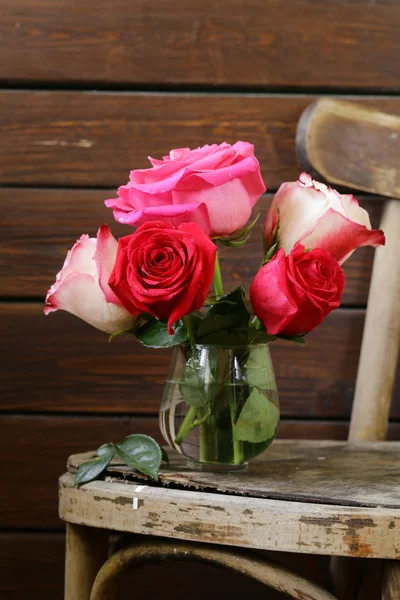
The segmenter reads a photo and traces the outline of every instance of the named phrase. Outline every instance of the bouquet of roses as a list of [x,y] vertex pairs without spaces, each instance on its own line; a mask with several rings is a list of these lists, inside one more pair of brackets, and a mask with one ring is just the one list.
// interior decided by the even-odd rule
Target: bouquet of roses
[[[116,240],[107,225],[101,225],[95,239],[83,234],[68,253],[63,267],[47,294],[45,313],[64,309],[111,335],[131,334],[144,345],[159,348],[180,346],[184,361],[178,387],[172,390],[175,405],[183,402],[187,407],[173,433],[172,445],[181,451],[188,437],[196,435],[200,462],[218,463],[225,451],[225,462],[240,465],[271,442],[276,432],[277,419],[273,420],[273,431],[266,425],[267,415],[271,416],[271,380],[264,385],[259,374],[265,366],[258,348],[278,337],[300,341],[339,305],[345,281],[341,265],[359,246],[384,244],[383,232],[371,229],[369,216],[352,195],[343,195],[302,173],[297,182],[284,183],[274,197],[264,224],[264,247],[260,252],[260,268],[254,277],[248,297],[243,286],[225,292],[218,257],[219,244],[236,248],[246,242],[257,219],[248,224],[254,205],[266,190],[252,144],[238,142],[232,146],[226,143],[190,150],[186,148],[173,150],[161,160],[151,159],[152,168],[132,171],[129,182],[118,189],[118,197],[105,202],[113,210],[116,221],[137,228],[133,233]],[[87,481],[104,469],[116,452],[123,461],[155,477],[163,454],[144,436],[130,436],[119,444],[107,444],[99,449],[97,459],[81,473],[79,483]],[[246,383],[231,393],[225,407],[217,383],[228,374],[246,368]],[[225,355],[219,353],[211,367],[205,367],[201,347],[225,348]],[[216,428],[226,418],[230,450],[216,436]],[[246,444],[251,448],[247,455],[243,451]],[[152,458],[146,466],[146,451]],[[231,348],[241,348],[232,354]]]

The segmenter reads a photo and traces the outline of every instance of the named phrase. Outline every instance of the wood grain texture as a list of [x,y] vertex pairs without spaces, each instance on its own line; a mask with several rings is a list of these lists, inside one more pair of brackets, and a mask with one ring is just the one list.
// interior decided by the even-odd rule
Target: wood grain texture
[[[253,460],[245,472],[219,473],[192,471],[186,467],[185,458],[174,451],[168,449],[169,464],[163,466],[160,475],[160,482],[167,487],[173,484],[183,489],[192,489],[236,495],[300,502],[307,502],[347,506],[382,507],[400,509],[400,496],[399,491],[400,465],[398,459],[400,451],[400,442],[343,443],[330,441],[288,440],[276,440],[268,450]],[[150,477],[133,471],[125,465],[118,464],[118,458],[108,466],[107,471],[113,478],[120,481],[130,477],[136,480],[144,480],[152,484]],[[68,461],[68,471],[75,473],[80,465],[96,456],[93,452],[71,456]]]
[[0,598],[7,600],[20,600],[26,598],[30,600],[61,600],[63,596],[65,537],[62,533],[22,533],[0,532]]
[[[149,166],[146,156],[161,157],[174,147],[197,147],[206,143],[241,140],[249,140],[254,143],[267,189],[276,189],[284,181],[297,179],[299,172],[295,154],[295,134],[297,122],[302,112],[317,97],[305,95],[212,94],[65,92],[1,91],[0,96],[0,126],[2,133],[2,143],[0,147],[0,186],[9,184],[84,187],[116,187],[126,183],[130,170]],[[361,103],[400,115],[400,97],[363,97]]]
[[[116,238],[132,233],[132,228],[114,223],[112,212],[104,206],[104,199],[113,196],[115,190],[18,189],[0,188],[0,297],[43,297],[62,265],[67,251],[84,231],[94,237],[100,223],[108,222]],[[229,290],[243,283],[249,286],[261,263],[262,243],[262,227],[272,196],[266,193],[255,206],[254,216],[261,211],[261,216],[249,242],[241,248],[232,249],[221,246],[220,253],[225,288]],[[373,248],[361,248],[345,264],[346,285],[341,304],[366,305],[373,255]],[[362,198],[361,205],[369,212],[373,226],[378,226],[383,202]]]
[[332,98],[320,98],[305,110],[299,121],[296,138],[297,152],[300,163],[306,170],[311,170],[316,179],[322,179],[336,186],[343,186],[393,198],[400,198],[400,171],[397,158],[400,152],[400,119],[396,116],[365,107],[355,102],[348,102]]
[[[93,412],[98,413],[157,414],[171,351],[145,348],[132,338],[117,339],[110,343],[107,336],[67,313],[62,312],[45,317],[42,313],[42,306],[35,303],[1,304],[0,334],[7,343],[1,346],[1,384],[0,411],[14,411]],[[305,348],[283,340],[272,342],[271,351],[281,402],[281,411],[284,416],[304,417],[347,418],[350,414],[354,390],[364,317],[364,311],[344,309],[331,313],[321,326],[310,334]],[[391,416],[395,418],[400,417],[399,376]]]
[[134,432],[149,434],[161,442],[157,419],[103,418],[90,418],[82,416],[74,416],[66,419],[58,417],[22,416],[13,415],[8,417],[0,416],[0,441],[1,451],[8,459],[1,462],[0,477],[2,484],[0,494],[0,527],[31,528],[60,528],[61,524],[57,515],[57,479],[64,470],[67,456],[83,446],[87,449],[96,448],[107,440],[117,441]]
[[381,227],[385,232],[386,244],[376,251],[368,301],[368,308],[364,330],[351,419],[350,440],[355,441],[385,440],[399,358],[400,336],[400,201],[392,199],[385,202]]
[[[58,529],[62,526],[57,513],[57,478],[65,471],[67,457],[72,454],[92,450],[107,441],[119,441],[131,433],[147,433],[162,442],[156,417],[146,419],[111,416],[105,417],[74,416],[68,417],[31,415],[33,416],[2,415],[0,419],[0,453],[8,459],[0,462],[0,479],[2,483],[0,490],[0,527],[29,528],[43,529],[48,528]],[[281,422],[279,438],[335,439],[346,440],[349,425],[344,422],[312,421],[289,421]],[[392,424],[389,430],[389,439],[400,439],[400,424]],[[31,500],[27,501],[27,489]]]
[[[202,491],[190,491],[153,486],[137,489],[137,484],[102,481],[91,482],[80,489],[73,487],[74,476],[66,472],[60,479],[60,517],[68,522],[103,528],[111,525],[115,530],[234,546],[301,553],[376,558],[400,558],[398,532],[400,528],[400,510],[392,508],[358,508],[323,504],[303,503],[252,497],[232,496]],[[138,510],[132,510],[133,497],[138,498]]]
[[74,524],[67,524],[66,531],[65,581],[65,587],[64,600],[75,600],[79,598],[82,600],[90,600],[91,591],[98,572],[99,570],[107,560],[109,547],[109,539],[108,531],[83,526]]
[[166,0],[116,0],[111,4],[105,0],[73,0],[67,4],[61,0],[39,0],[32,12],[30,0],[21,0],[17,3],[1,0],[0,50],[2,57],[0,78],[9,81],[82,82],[86,84],[172,84],[254,86],[265,88],[276,86],[305,88],[310,87],[331,87],[398,89],[400,44],[399,40],[400,14],[396,0],[373,2],[367,0],[337,1],[309,0],[281,2],[277,0],[254,0],[244,3],[234,0],[216,3],[211,0],[176,1]]

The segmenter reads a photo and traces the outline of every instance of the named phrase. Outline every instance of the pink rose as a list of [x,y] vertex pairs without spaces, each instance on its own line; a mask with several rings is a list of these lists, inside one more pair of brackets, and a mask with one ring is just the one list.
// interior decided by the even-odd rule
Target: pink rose
[[97,239],[83,234],[68,253],[62,269],[56,276],[56,281],[48,291],[44,311],[46,315],[59,309],[65,310],[84,320],[95,327],[108,333],[114,333],[129,327],[136,320],[130,313],[123,308],[120,301],[108,285],[108,280],[115,262],[118,244],[106,225],[102,225],[97,234]]
[[379,230],[372,230],[368,213],[360,207],[357,200],[351,195],[343,195],[325,185],[313,180],[309,174],[302,173],[297,182],[290,182],[282,184],[275,196],[266,218],[264,228],[268,245],[270,245],[278,222],[278,207],[280,212],[280,223],[279,236],[280,244],[287,254],[299,242],[307,248],[319,247],[331,253],[341,265],[358,247],[369,245],[376,247],[385,243],[384,233]]
[[192,150],[186,148],[171,150],[169,155],[160,160],[149,158],[153,168],[131,171],[129,184],[118,188],[118,198],[105,201],[106,206],[113,208],[115,219],[121,223],[138,226],[147,221],[165,220],[175,226],[185,222],[194,222],[200,225],[209,237],[230,236],[243,228],[250,217],[252,208],[266,189],[260,173],[259,163],[254,156],[254,146],[248,143],[239,141],[232,146],[227,143],[208,145]]
[[318,248],[305,252],[304,246],[297,244],[288,256],[285,256],[284,249],[280,249],[275,256],[260,269],[253,280],[250,291],[250,299],[256,315],[265,326],[267,333],[274,335],[280,334],[289,337],[308,332],[315,328],[333,310],[339,307],[345,281],[343,271],[333,256],[325,250]]

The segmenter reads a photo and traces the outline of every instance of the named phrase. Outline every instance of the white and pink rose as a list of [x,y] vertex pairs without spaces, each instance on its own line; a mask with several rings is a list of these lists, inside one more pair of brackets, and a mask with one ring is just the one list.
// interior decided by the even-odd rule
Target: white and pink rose
[[117,253],[118,244],[106,225],[102,225],[97,234],[97,238],[91,238],[86,234],[81,236],[67,255],[63,267],[56,277],[56,281],[47,292],[44,311],[46,315],[59,309],[64,310],[84,320],[96,328],[111,334],[127,328],[134,323],[136,317],[124,309],[121,302],[108,285],[108,280],[113,269]]
[[310,175],[302,173],[297,182],[287,182],[282,184],[275,196],[266,217],[264,228],[267,244],[271,244],[278,222],[278,209],[280,222],[279,235],[280,246],[288,255],[298,242],[307,248],[320,248],[329,252],[341,264],[359,247],[369,245],[375,247],[384,244],[384,235],[382,231],[372,229],[368,213],[361,207],[354,196],[340,194],[335,190],[312,179]]

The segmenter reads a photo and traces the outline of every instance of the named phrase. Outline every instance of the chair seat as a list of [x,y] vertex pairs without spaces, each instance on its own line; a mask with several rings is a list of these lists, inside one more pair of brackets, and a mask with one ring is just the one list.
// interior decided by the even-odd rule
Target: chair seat
[[378,558],[400,558],[400,442],[378,442],[358,444],[320,441],[286,441],[277,441],[261,456],[250,464],[248,471],[227,474],[188,471],[181,456],[170,452],[170,465],[160,473],[160,482],[155,483],[125,466],[111,463],[104,481],[95,481],[78,488],[74,487],[74,473],[80,464],[92,457],[93,453],[74,455],[68,460],[68,472],[60,478],[60,517],[69,522],[122,531],[269,550]]

